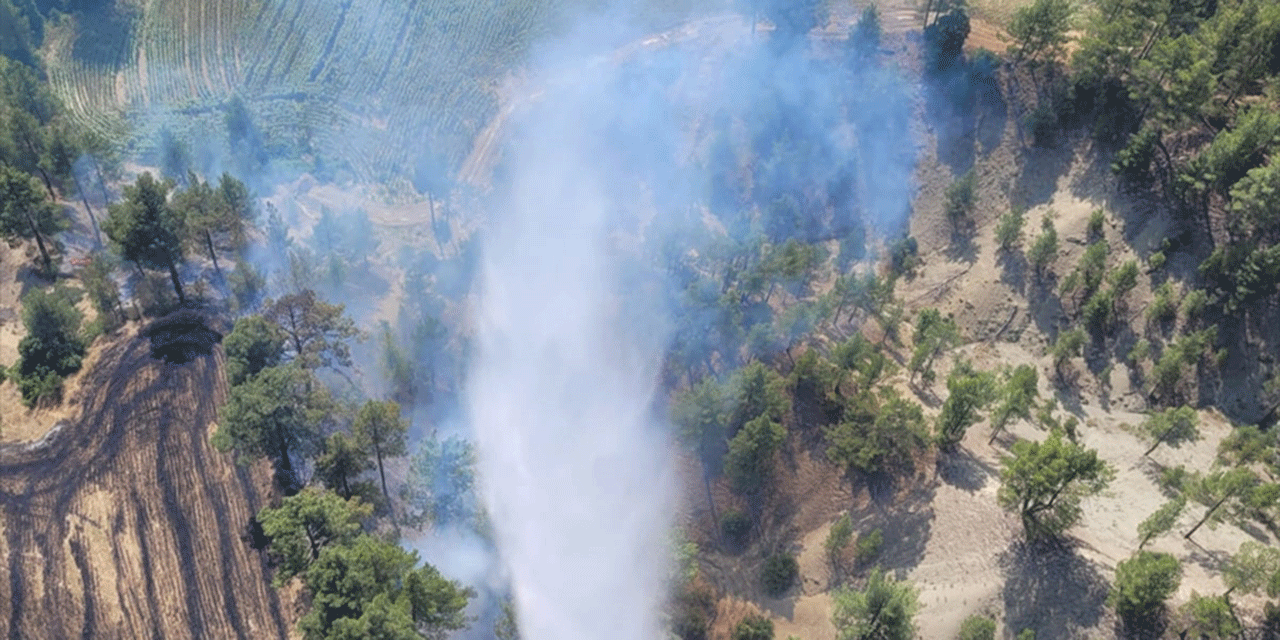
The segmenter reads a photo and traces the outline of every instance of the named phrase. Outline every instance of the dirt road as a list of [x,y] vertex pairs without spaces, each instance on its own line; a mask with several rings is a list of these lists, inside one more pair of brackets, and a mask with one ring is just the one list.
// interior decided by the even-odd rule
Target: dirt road
[[220,369],[221,351],[178,367],[150,359],[148,341],[130,334],[108,346],[82,387],[92,396],[69,399],[82,407],[79,416],[34,445],[0,447],[0,554],[9,569],[0,588],[0,636],[12,639],[133,638],[285,638],[288,632],[280,601],[268,583],[261,558],[242,537],[247,518],[263,503],[266,484],[261,473],[240,468],[210,446],[208,435],[226,388]]

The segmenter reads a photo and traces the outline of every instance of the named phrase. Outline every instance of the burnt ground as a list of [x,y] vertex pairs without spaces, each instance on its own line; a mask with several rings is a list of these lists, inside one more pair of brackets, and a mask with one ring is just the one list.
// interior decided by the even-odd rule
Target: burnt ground
[[22,639],[127,638],[287,638],[287,615],[268,581],[263,559],[244,538],[245,522],[268,499],[265,469],[242,469],[208,443],[217,408],[227,393],[219,349],[179,366],[152,359],[150,341],[134,334],[111,343],[86,377],[79,415],[34,444],[0,447],[0,557],[8,569],[0,584],[0,638]]

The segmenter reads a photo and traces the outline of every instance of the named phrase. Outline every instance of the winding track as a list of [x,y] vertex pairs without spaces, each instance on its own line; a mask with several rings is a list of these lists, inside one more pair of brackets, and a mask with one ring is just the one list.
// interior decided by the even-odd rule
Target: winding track
[[76,638],[286,638],[288,631],[280,603],[265,574],[262,559],[241,536],[248,518],[264,501],[259,473],[237,467],[209,444],[210,427],[226,391],[221,350],[184,365],[169,365],[150,359],[148,341],[132,334],[109,346],[82,386],[96,395],[82,399],[80,418],[49,436],[43,446],[0,447],[0,557],[8,568],[0,588],[0,638],[65,640]]

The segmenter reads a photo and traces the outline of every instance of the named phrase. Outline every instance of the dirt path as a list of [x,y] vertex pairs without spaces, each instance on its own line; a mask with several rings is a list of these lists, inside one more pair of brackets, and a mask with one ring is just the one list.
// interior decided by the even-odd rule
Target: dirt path
[[96,367],[86,373],[83,396],[68,401],[84,408],[80,416],[33,445],[0,446],[0,550],[9,570],[0,585],[0,600],[11,604],[0,618],[0,636],[12,639],[127,638],[285,638],[288,632],[280,601],[267,582],[262,559],[241,536],[248,518],[265,500],[265,471],[240,468],[208,444],[208,437],[226,386],[220,371],[221,352],[177,367],[150,359],[148,341],[128,334],[107,347]]

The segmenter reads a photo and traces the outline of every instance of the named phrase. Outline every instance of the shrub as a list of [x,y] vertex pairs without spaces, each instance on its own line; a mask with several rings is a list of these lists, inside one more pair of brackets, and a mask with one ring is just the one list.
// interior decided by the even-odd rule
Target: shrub
[[715,594],[705,582],[695,580],[679,586],[674,594],[671,621],[672,632],[683,640],[705,640],[715,611]]
[[1180,306],[1181,313],[1187,321],[1191,321],[1200,317],[1207,305],[1208,297],[1205,291],[1200,289],[1195,289],[1184,296]]
[[883,545],[883,536],[880,529],[874,529],[870,533],[859,536],[855,545],[855,561],[860,565],[864,565],[870,563],[880,552]]
[[772,597],[778,597],[784,594],[794,583],[798,576],[798,563],[795,557],[789,554],[779,553],[767,558],[761,570],[761,584],[766,594]]
[[824,550],[833,565],[839,565],[839,559],[852,540],[853,534],[853,526],[850,514],[846,513],[831,525],[828,535],[824,541]]
[[1158,251],[1151,254],[1148,259],[1148,271],[1153,272],[1162,268],[1166,262],[1166,256],[1163,251]]
[[1127,360],[1132,363],[1137,364],[1149,357],[1151,348],[1150,342],[1145,339],[1139,339],[1130,350],[1127,356]]
[[960,629],[959,640],[995,640],[996,624],[994,620],[989,617],[980,615],[971,615],[963,621]]
[[1149,320],[1164,322],[1170,321],[1176,317],[1177,309],[1177,303],[1174,297],[1172,286],[1169,282],[1165,282],[1156,290],[1154,298],[1150,305],[1146,311],[1146,315]]
[[1140,551],[1117,565],[1115,583],[1109,595],[1109,601],[1129,629],[1149,628],[1162,611],[1166,600],[1177,590],[1181,580],[1181,567],[1176,558],[1169,554],[1146,551]]
[[22,298],[24,323],[27,333],[18,344],[19,361],[16,367],[15,381],[21,389],[24,403],[32,407],[42,398],[57,399],[60,393],[62,378],[80,369],[85,348],[81,333],[82,315],[75,305],[81,296],[81,292],[63,286],[59,286],[47,291],[34,289]]
[[722,536],[729,545],[736,548],[745,546],[752,527],[751,519],[747,514],[734,510],[723,513],[720,519],[720,527]]
[[1035,631],[1029,628],[1024,628],[1017,636],[1017,640],[1036,640],[1036,636]]
[[919,263],[918,252],[918,244],[915,238],[910,236],[904,236],[890,245],[890,261],[891,271],[898,276],[912,272]]
[[1193,632],[1192,637],[1227,638],[1235,637],[1242,631],[1240,623],[1232,611],[1230,605],[1224,597],[1218,596],[1202,596],[1194,592],[1184,610],[1190,619],[1189,631]]
[[733,632],[733,640],[773,640],[774,634],[774,628],[771,620],[759,614],[750,614],[736,625]]

